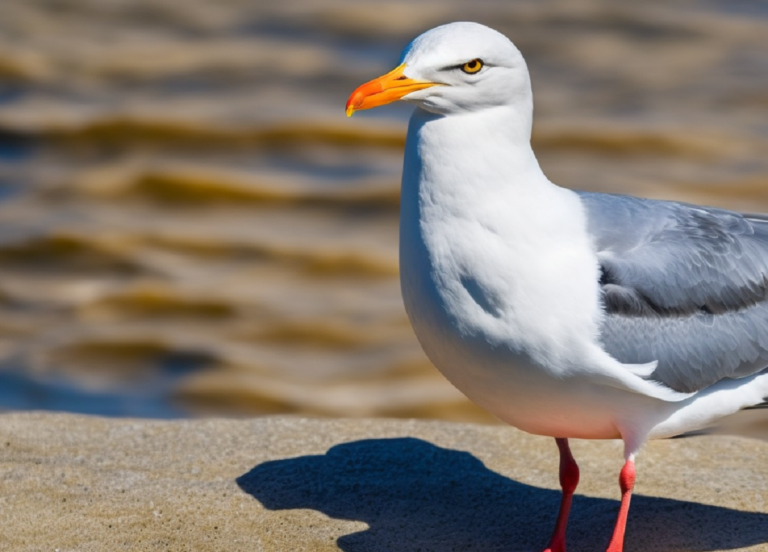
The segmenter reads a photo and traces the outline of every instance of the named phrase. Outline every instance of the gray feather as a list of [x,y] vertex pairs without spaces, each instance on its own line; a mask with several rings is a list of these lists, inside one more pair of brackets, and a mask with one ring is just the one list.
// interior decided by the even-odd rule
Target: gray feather
[[623,363],[660,362],[651,377],[680,392],[694,392],[725,378],[744,377],[768,368],[768,215],[744,215],[720,209],[615,195],[578,192],[587,213],[590,233],[600,262],[605,320],[601,329],[602,344],[609,353]]

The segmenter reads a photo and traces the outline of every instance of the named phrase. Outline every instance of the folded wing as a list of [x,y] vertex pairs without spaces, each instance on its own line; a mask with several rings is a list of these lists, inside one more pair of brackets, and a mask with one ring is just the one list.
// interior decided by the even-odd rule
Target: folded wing
[[659,365],[650,377],[680,392],[694,392],[725,378],[744,377],[768,368],[768,218],[764,215],[744,215],[719,209],[614,195],[579,192],[589,220],[589,227],[600,262],[602,295],[606,314],[601,331],[601,341],[607,352],[623,363],[642,364],[657,360]]

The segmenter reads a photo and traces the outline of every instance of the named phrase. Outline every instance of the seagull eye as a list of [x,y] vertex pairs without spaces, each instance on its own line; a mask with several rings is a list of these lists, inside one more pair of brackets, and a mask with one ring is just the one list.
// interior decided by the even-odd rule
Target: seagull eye
[[462,71],[468,74],[474,74],[480,71],[484,65],[481,59],[474,59],[462,65],[461,68]]

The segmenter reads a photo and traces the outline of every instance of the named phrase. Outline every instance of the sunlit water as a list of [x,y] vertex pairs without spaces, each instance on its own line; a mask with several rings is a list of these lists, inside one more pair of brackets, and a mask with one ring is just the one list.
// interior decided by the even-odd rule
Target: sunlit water
[[528,60],[536,99],[535,147],[545,172],[559,185],[713,204],[746,211],[768,211],[768,10],[763,2],[738,1],[621,3],[589,1],[270,2],[181,0],[9,0],[0,5],[0,408],[42,408],[130,416],[240,415],[283,412],[323,415],[380,415],[489,421],[432,369],[415,340],[402,307],[397,276],[397,203],[402,144],[410,106],[394,105],[347,119],[342,107],[356,85],[391,69],[409,38],[439,23],[470,19],[490,24],[514,39]]

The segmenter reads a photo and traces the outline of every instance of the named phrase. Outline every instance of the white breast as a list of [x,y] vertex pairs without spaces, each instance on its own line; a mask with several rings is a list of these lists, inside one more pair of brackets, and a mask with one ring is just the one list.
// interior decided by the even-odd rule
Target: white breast
[[[420,342],[433,363],[464,393],[502,419],[530,431],[540,432],[530,425],[551,423],[539,412],[534,423],[531,409],[559,396],[557,380],[576,364],[588,362],[589,349],[596,342],[602,313],[599,301],[598,264],[587,234],[585,214],[575,193],[553,186],[541,172],[532,153],[521,156],[489,146],[478,160],[477,149],[470,147],[472,128],[444,128],[457,122],[417,115],[410,125],[402,185],[400,254],[402,290],[406,308]],[[562,413],[553,412],[550,418],[561,419]],[[474,152],[468,159],[464,152]],[[616,432],[612,426],[604,431]]]

